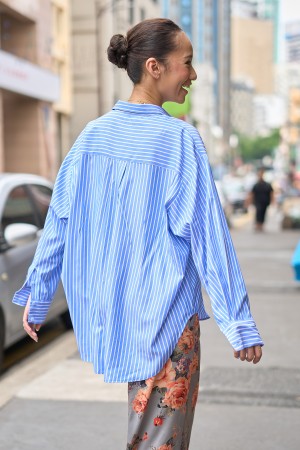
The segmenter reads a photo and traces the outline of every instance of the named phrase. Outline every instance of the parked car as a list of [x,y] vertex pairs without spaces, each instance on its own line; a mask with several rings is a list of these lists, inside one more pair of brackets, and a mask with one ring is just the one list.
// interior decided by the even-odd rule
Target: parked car
[[292,195],[286,196],[283,200],[281,205],[282,217],[282,221],[281,223],[282,229],[300,228],[300,190],[298,194],[296,192]]
[[247,213],[247,207],[246,202],[248,195],[247,190],[246,190],[242,179],[237,177],[224,177],[222,182],[222,186],[225,194],[227,198],[231,205],[233,212],[240,211]]
[[[52,193],[52,184],[42,177],[26,174],[0,174],[0,371],[4,349],[24,337],[25,333],[22,325],[23,308],[11,303],[14,292],[21,288],[34,255],[39,238],[42,232]],[[71,322],[63,289],[60,283],[47,318],[47,322],[57,316],[61,317],[67,327],[71,327]]]
[[232,207],[225,193],[220,180],[215,180],[215,183],[220,201],[223,208],[223,209],[227,222],[229,229],[231,226],[231,222],[230,218],[232,213]]

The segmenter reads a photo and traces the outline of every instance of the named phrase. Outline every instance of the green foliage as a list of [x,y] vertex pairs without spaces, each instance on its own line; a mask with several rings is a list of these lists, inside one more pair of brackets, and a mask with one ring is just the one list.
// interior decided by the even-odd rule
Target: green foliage
[[280,134],[279,129],[274,129],[270,135],[263,137],[259,137],[251,138],[245,135],[238,135],[239,139],[239,152],[242,159],[246,162],[262,159],[265,156],[272,156],[275,148],[279,145],[280,141]]

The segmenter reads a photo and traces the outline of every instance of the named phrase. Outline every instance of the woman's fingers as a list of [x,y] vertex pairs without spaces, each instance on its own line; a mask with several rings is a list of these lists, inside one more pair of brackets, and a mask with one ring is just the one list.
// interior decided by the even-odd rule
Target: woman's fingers
[[37,333],[41,327],[41,324],[34,324],[28,323],[28,316],[30,304],[30,296],[24,310],[23,319],[23,327],[27,334],[36,342],[38,342],[38,338]]
[[240,360],[243,361],[246,359],[246,349],[242,349],[240,352]]
[[240,352],[235,350],[234,351],[234,357],[238,359],[239,359]]
[[254,355],[254,347],[249,347],[251,348],[247,348],[246,351],[246,360],[249,362],[253,361]]
[[35,330],[35,326],[34,324],[30,324],[27,322],[23,322],[23,325],[24,329],[31,338],[36,342],[38,342],[38,338],[37,334]]
[[247,360],[248,362],[252,362],[256,365],[260,360],[262,356],[262,349],[260,345],[256,346],[251,347],[238,351],[234,350],[234,357],[243,361]]
[[254,347],[254,354],[255,352],[253,362],[255,364],[259,362],[262,356],[262,347],[258,345]]

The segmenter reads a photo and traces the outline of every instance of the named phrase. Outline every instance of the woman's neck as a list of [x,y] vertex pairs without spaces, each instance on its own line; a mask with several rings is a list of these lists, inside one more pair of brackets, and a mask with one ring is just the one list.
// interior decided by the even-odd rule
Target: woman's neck
[[155,95],[152,91],[148,90],[144,87],[137,85],[135,86],[134,86],[133,90],[128,100],[129,102],[139,104],[151,104],[155,105],[162,106],[162,102],[159,100],[157,95]]

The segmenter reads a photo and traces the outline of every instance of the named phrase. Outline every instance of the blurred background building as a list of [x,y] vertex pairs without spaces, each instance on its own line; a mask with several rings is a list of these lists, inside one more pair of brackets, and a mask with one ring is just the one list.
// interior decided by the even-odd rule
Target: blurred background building
[[71,124],[71,138],[73,142],[87,122],[110,110],[117,99],[128,99],[132,86],[125,72],[112,65],[107,58],[106,52],[111,36],[116,33],[125,34],[129,28],[145,18],[161,16],[160,2],[155,0],[72,0],[72,26],[73,60],[74,108]]
[[234,165],[235,156],[242,157],[241,140],[263,139],[280,129],[281,142],[277,150],[283,154],[287,166],[291,159],[300,165],[300,141],[298,109],[300,82],[300,14],[290,12],[293,0],[59,0],[0,0],[0,171],[39,173],[53,179],[60,163],[74,141],[87,122],[110,110],[117,99],[128,99],[132,86],[125,72],[108,63],[106,51],[111,36],[116,33],[125,33],[133,25],[146,18],[162,16],[175,20],[191,39],[194,49],[194,64],[198,77],[191,89],[185,105],[164,105],[169,112],[192,123],[199,129],[207,148],[212,164]]
[[[279,98],[275,96],[274,87],[274,69],[278,56],[278,10],[279,4],[278,0],[261,1],[233,0],[232,5],[232,57],[231,61],[232,79],[231,91],[232,99],[232,128],[239,133],[245,133],[250,136],[265,135],[272,129],[280,126],[284,115],[284,106]],[[241,112],[244,104],[239,102],[247,97],[248,114]]]
[[54,178],[61,159],[62,146],[69,145],[69,137],[68,122],[71,111],[72,98],[70,63],[70,34],[68,25],[69,17],[68,7],[70,3],[66,0],[0,0],[0,167],[0,171],[28,172],[45,175],[49,178]]
[[201,133],[212,161],[216,161],[223,157],[228,151],[231,131],[230,104],[230,70],[231,36],[230,7],[230,0],[163,0],[163,16],[169,17],[177,22],[190,38],[194,47],[194,65],[199,78],[194,82],[191,94],[191,118]]

